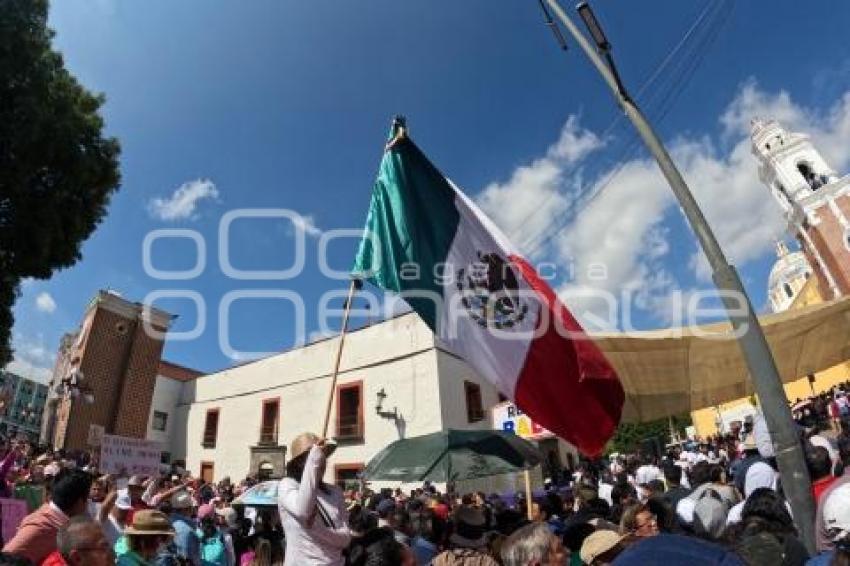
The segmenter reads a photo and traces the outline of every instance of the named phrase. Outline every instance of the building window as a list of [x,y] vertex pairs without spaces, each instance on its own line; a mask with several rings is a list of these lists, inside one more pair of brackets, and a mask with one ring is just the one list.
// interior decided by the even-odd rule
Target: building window
[[354,464],[338,464],[334,466],[335,476],[335,482],[342,490],[351,489],[358,489],[360,482],[360,475],[365,466],[361,463]]
[[791,287],[788,283],[784,283],[783,288],[788,298],[792,298],[793,296],[793,291]]
[[203,447],[208,448],[215,448],[216,444],[218,424],[219,422],[219,409],[211,409],[207,411],[206,416],[202,442]]
[[337,413],[337,438],[344,440],[357,440],[363,438],[363,407],[362,382],[357,382],[338,386],[337,393],[338,412]]
[[264,400],[262,406],[262,419],[259,444],[263,445],[277,445],[278,441],[278,429],[279,399]]
[[168,414],[164,412],[158,411],[154,411],[153,416],[152,426],[153,430],[160,431],[164,431],[166,430]]
[[259,481],[265,481],[269,480],[273,477],[274,473],[274,467],[272,463],[268,462],[264,462],[260,464],[258,469],[257,476]]
[[464,385],[468,423],[474,423],[483,420],[484,416],[481,390],[479,385],[465,380]]

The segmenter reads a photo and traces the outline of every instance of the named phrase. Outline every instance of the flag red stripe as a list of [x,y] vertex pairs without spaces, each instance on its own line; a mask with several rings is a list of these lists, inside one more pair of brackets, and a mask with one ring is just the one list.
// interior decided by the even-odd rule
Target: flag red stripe
[[614,369],[565,306],[560,302],[552,289],[523,258],[511,255],[511,260],[540,298],[545,308],[549,308],[548,317],[542,312],[541,324],[547,324],[547,329],[532,340],[525,363],[519,377],[515,392],[516,405],[536,422],[571,443],[587,456],[599,455],[619,424],[624,400],[624,391]]

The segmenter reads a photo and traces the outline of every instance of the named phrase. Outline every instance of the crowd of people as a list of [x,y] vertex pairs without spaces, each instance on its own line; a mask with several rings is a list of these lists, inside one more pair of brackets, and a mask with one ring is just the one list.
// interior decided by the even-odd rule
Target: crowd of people
[[346,566],[490,566],[646,564],[846,565],[850,565],[850,418],[838,390],[830,396],[795,405],[816,505],[817,552],[810,553],[799,537],[789,503],[785,500],[770,442],[763,442],[763,420],[749,420],[723,435],[668,445],[664,454],[634,452],[581,463],[574,473],[551,480],[528,501],[523,493],[455,493],[451,485],[442,491],[428,482],[413,490],[360,488],[345,490],[322,481],[333,444],[306,432],[292,441],[285,476],[278,484],[276,505],[246,507],[233,502],[257,481],[250,477],[236,484],[226,478],[214,485],[178,469],[151,477],[120,478],[97,474],[90,455],[45,451],[20,440],[9,442],[0,465],[0,496],[24,498],[32,508],[0,553],[0,564],[64,566],[179,566],[296,566],[314,564]]

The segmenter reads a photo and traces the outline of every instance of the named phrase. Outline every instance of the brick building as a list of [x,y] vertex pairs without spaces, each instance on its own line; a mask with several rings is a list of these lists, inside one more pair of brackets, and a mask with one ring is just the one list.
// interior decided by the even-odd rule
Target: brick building
[[[151,407],[157,382],[165,336],[174,316],[161,310],[128,301],[113,291],[99,291],[88,306],[79,329],[63,337],[56,360],[41,430],[42,440],[56,447],[72,450],[86,448],[91,425],[100,426],[105,433],[145,439],[150,427]],[[67,387],[72,375],[78,385]]]

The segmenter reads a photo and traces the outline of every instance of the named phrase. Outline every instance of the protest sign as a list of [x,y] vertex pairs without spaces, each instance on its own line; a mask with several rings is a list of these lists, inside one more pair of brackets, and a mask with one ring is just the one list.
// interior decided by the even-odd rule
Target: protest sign
[[524,413],[511,401],[506,401],[492,408],[493,429],[514,433],[527,440],[537,440],[556,436],[546,429],[532,421],[529,416]]
[[161,459],[161,447],[159,442],[112,435],[104,434],[101,440],[100,472],[104,473],[130,476],[135,475],[156,476],[159,472],[159,466]]
[[0,530],[4,544],[13,538],[19,525],[29,512],[26,501],[16,499],[0,498]]

